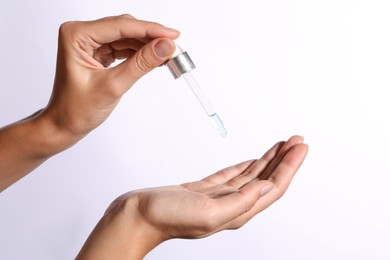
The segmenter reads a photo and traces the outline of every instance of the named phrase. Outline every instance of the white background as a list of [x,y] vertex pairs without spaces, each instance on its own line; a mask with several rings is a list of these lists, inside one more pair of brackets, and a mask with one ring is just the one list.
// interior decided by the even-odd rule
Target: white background
[[229,165],[260,156],[274,143],[295,134],[302,134],[310,147],[308,157],[284,197],[252,220],[240,230],[222,232],[203,240],[174,240],[166,242],[148,255],[145,259],[263,259],[272,260],[295,259],[390,259],[389,241],[390,227],[389,105],[390,65],[390,6],[387,0],[350,0],[178,1],[174,0],[158,1],[147,0],[137,1],[73,0],[64,1],[34,0],[4,1],[0,1],[0,44],[1,58],[0,125],[5,125],[29,115],[46,105],[51,92],[55,66],[58,28],[62,22],[70,20],[89,20],[128,12],[140,19],[156,21],[182,31],[179,42],[189,53],[198,67],[194,72],[205,93],[226,125],[228,132],[226,139],[220,137],[183,80],[174,81],[166,67],[159,68],[140,80],[123,98],[111,117],[100,127],[75,146],[51,159],[27,177],[0,194],[0,259],[73,259],[110,202],[124,192],[140,188],[182,183],[199,179]]

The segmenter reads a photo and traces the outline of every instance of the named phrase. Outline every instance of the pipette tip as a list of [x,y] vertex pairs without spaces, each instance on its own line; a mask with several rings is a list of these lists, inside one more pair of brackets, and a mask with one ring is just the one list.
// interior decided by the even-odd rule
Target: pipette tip
[[227,131],[218,115],[218,114],[215,113],[215,114],[208,116],[211,118],[215,125],[218,131],[221,136],[221,137],[225,137],[227,135]]
[[221,137],[225,137],[227,134],[227,130],[223,127],[221,128],[218,129],[218,130]]

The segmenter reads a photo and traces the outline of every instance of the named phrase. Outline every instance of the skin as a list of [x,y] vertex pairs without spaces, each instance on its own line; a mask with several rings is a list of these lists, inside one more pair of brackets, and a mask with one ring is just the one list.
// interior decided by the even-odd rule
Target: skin
[[[122,97],[136,81],[169,59],[175,50],[174,40],[179,36],[179,32],[156,23],[138,20],[128,14],[85,22],[67,22],[60,26],[59,35],[56,74],[52,94],[47,106],[28,117],[0,129],[0,191],[4,190],[29,173],[49,158],[71,147],[106,120]],[[222,170],[199,181],[178,185],[145,189],[129,192],[117,198],[109,207],[81,249],[77,259],[141,259],[151,250],[163,242],[173,238],[202,238],[223,230],[239,228],[260,212],[276,201],[284,194],[296,172],[305,158],[308,148],[301,136],[293,136],[287,141],[277,143],[258,160],[250,160]],[[113,67],[109,66],[117,59],[125,59],[122,63]]]
[[286,142],[280,142],[276,144],[258,160],[250,160],[222,170],[199,181],[179,185],[144,189],[127,193],[116,199],[110,206],[89,237],[76,259],[141,259],[154,248],[165,241],[174,238],[202,238],[223,230],[237,229],[244,225],[252,218],[280,198],[286,191],[293,177],[305,158],[309,147],[302,143],[303,138],[299,136],[293,136]]
[[[128,14],[85,22],[69,22],[62,24],[59,31],[58,50],[56,72],[52,96],[47,106],[29,117],[0,129],[0,192],[33,170],[50,157],[72,146],[105,121],[123,96],[138,79],[163,63],[170,58],[175,49],[174,40],[179,36],[179,32],[156,23],[138,20]],[[114,67],[107,67],[117,59],[125,59],[124,62]]]

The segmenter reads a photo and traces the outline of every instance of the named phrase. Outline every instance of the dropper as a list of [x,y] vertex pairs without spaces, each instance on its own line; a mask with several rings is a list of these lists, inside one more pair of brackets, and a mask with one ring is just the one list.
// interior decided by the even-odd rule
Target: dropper
[[218,115],[212,107],[202,91],[199,85],[193,76],[191,72],[196,66],[195,65],[189,56],[187,52],[182,49],[176,44],[176,49],[172,57],[166,64],[171,72],[174,78],[176,79],[182,76],[186,81],[199,102],[208,116],[212,120],[221,136],[224,137],[226,136],[227,132],[221,120]]

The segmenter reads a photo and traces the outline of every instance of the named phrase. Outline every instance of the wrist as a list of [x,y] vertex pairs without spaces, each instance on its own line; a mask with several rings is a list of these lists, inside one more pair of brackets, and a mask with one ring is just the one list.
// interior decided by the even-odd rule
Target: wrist
[[30,124],[32,124],[34,129],[37,129],[35,141],[37,149],[37,156],[44,158],[48,158],[69,148],[79,141],[83,136],[77,136],[68,131],[58,126],[49,114],[44,110],[43,110],[30,120]]
[[76,259],[92,259],[96,260],[103,259],[128,259],[141,260],[154,248],[163,242],[164,240],[154,227],[148,224],[138,212],[138,207],[137,196],[133,194],[127,194],[120,197],[112,203],[87,240]]
[[[119,206],[123,220],[128,226],[128,230],[131,235],[129,242],[132,244],[137,244],[141,258],[141,259],[157,246],[170,238],[161,230],[161,227],[156,226],[148,222],[147,219],[141,212],[143,212],[142,205],[139,204],[139,193],[136,191],[127,193],[117,199],[113,204],[112,210],[116,205],[120,205]],[[129,219],[131,220],[129,223]]]

